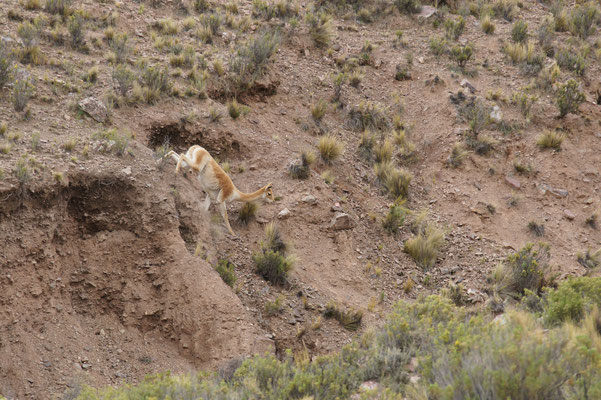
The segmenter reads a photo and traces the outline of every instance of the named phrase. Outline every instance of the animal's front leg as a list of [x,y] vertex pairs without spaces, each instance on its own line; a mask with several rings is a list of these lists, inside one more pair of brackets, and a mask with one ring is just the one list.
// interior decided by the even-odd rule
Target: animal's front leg
[[227,214],[227,210],[225,202],[221,202],[220,204],[219,202],[219,209],[226,225],[230,233],[234,236],[236,236],[231,227],[229,222]]
[[209,194],[207,193],[204,203],[204,207],[205,211],[208,211],[211,203],[211,199]]

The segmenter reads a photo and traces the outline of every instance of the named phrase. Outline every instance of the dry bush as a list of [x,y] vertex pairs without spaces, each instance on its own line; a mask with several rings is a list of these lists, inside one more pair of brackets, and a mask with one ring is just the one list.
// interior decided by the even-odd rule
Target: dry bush
[[337,320],[344,328],[351,331],[355,331],[360,327],[363,315],[362,311],[358,310],[344,310],[338,305],[334,303],[329,303],[326,307],[324,313],[324,317],[329,318],[333,318]]
[[441,248],[443,246],[445,238],[443,232],[435,226],[427,223],[425,228],[420,230],[413,238],[407,240],[404,245],[404,251],[410,255],[419,266],[426,270],[430,269],[435,264]]
[[321,138],[318,143],[317,147],[322,160],[327,164],[331,164],[339,158],[343,151],[343,145],[335,136],[328,135]]

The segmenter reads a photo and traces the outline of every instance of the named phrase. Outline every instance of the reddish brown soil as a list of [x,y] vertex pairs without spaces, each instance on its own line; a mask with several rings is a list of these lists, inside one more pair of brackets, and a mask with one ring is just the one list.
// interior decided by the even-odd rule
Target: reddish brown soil
[[[64,62],[31,68],[39,83],[28,122],[12,110],[8,88],[0,93],[0,121],[8,121],[10,131],[21,133],[9,154],[0,156],[4,177],[0,182],[0,394],[10,398],[51,399],[81,381],[97,386],[139,381],[144,375],[168,370],[182,372],[223,365],[226,361],[259,352],[306,351],[311,355],[327,353],[350,341],[354,334],[333,321],[320,318],[328,302],[365,311],[361,330],[377,325],[396,300],[439,291],[453,281],[482,293],[489,271],[511,251],[537,239],[527,230],[528,221],[544,222],[554,268],[561,278],[586,272],[576,261],[576,252],[599,246],[601,235],[583,223],[599,206],[600,110],[593,100],[599,63],[591,62],[583,79],[587,100],[576,114],[559,121],[552,96],[542,92],[528,123],[513,104],[498,102],[505,121],[519,123],[523,128],[509,134],[487,131],[498,142],[490,157],[471,154],[459,169],[448,168],[445,163],[454,142],[462,140],[466,124],[460,121],[448,94],[458,92],[462,78],[447,57],[435,58],[428,49],[428,39],[443,30],[396,13],[368,25],[337,17],[333,53],[314,48],[304,26],[292,37],[284,40],[260,88],[243,98],[251,112],[234,122],[221,101],[166,97],[153,107],[139,104],[114,109],[105,127],[69,108],[75,99],[111,92],[111,69],[106,60],[106,42],[86,55],[43,39],[40,48],[47,58]],[[418,149],[413,162],[399,162],[414,174],[407,206],[413,210],[429,209],[429,215],[447,234],[445,247],[435,267],[426,273],[402,250],[404,241],[413,235],[406,226],[396,237],[387,234],[380,224],[392,201],[383,194],[371,167],[356,152],[360,134],[346,128],[346,110],[366,99],[384,105],[391,115],[399,108],[394,96],[400,95],[403,121],[412,126],[410,137]],[[229,161],[233,183],[246,192],[272,181],[279,201],[260,206],[256,220],[245,226],[236,222],[238,203],[228,207],[236,238],[229,237],[216,210],[201,211],[203,194],[193,176],[175,175],[172,160],[159,170],[151,151],[168,137],[178,152],[195,143],[206,147],[220,162]],[[364,78],[359,88],[343,85],[343,109],[330,108],[322,125],[345,144],[344,156],[331,167],[317,162],[308,181],[291,180],[286,168],[305,149],[313,149],[319,138],[308,107],[319,99],[332,97],[336,58],[358,54],[366,39],[374,45],[374,66],[363,67]],[[530,81],[500,52],[512,25],[497,19],[495,35],[484,36],[475,17],[469,16],[462,39],[474,43],[476,77],[467,77],[483,99],[489,89],[500,89],[507,97]],[[115,9],[120,16],[115,30],[128,32],[137,50],[131,61],[141,56],[167,63],[169,54],[153,48],[150,23],[163,17],[182,19],[174,4],[138,12],[141,3],[126,1],[116,5],[89,0],[80,3],[97,17]],[[274,287],[255,274],[251,254],[257,251],[266,223],[276,220],[298,259],[287,287]],[[123,157],[100,153],[92,134],[109,126],[130,130],[136,137]],[[540,151],[534,142],[543,129],[560,128],[568,134],[560,152]],[[179,32],[180,41],[193,44],[211,60],[227,60],[228,44],[218,37],[214,46],[199,44],[189,33]],[[237,282],[233,289],[224,284],[212,267],[223,257],[235,262]],[[17,160],[27,153],[32,159],[33,178],[21,188],[12,173]],[[327,229],[337,202],[356,224],[352,230],[334,231]],[[533,33],[546,10],[538,4],[529,3],[523,13]],[[395,68],[412,53],[411,81],[394,81]],[[76,85],[82,93],[54,92],[43,76]],[[4,9],[0,13],[0,31],[16,39],[18,22],[9,20]],[[99,82],[87,85],[79,77],[93,65],[100,66]],[[533,165],[534,172],[526,177],[514,175],[514,159]],[[562,199],[540,191],[543,184],[569,191]],[[264,306],[281,296],[282,311],[268,316]],[[409,46],[394,49],[395,30],[402,30]],[[29,19],[42,11],[26,11],[13,0],[5,2]],[[505,182],[506,175],[519,178],[522,187],[517,191]],[[220,122],[208,121],[211,106],[224,114]],[[337,179],[326,185],[320,174],[329,168]],[[31,136],[40,132],[40,149],[31,150]],[[76,137],[76,149],[69,153],[61,146]],[[250,15],[251,2],[240,2],[241,15]],[[292,217],[278,221],[277,214],[286,207]],[[309,193],[318,200],[314,206],[301,201]],[[506,205],[514,193],[521,197],[516,207]],[[408,278],[416,282],[414,290],[404,290]],[[102,38],[102,29],[94,29],[88,36]],[[62,172],[65,180],[56,183],[53,173]],[[184,87],[185,78],[173,78],[177,86]],[[568,221],[565,210],[573,212],[577,218]],[[436,76],[443,82],[437,85],[427,83]],[[555,42],[566,40],[568,34],[561,32]],[[52,97],[52,103],[42,102],[42,96]]]

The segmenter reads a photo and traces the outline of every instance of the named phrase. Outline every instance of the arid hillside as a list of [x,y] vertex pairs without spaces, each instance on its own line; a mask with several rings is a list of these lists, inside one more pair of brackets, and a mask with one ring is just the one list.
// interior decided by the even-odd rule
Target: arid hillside
[[[3,0],[0,12],[0,364],[0,394],[9,399],[66,399],[83,384],[102,386],[139,382],[146,374],[235,368],[245,356],[268,352],[282,358],[288,349],[311,358],[338,350],[359,333],[379,326],[396,301],[433,293],[450,296],[457,305],[499,313],[527,290],[539,291],[571,276],[594,275],[601,260],[599,221],[601,171],[601,41],[599,4],[497,0],[416,4],[414,0],[317,1],[101,0]],[[193,170],[175,173],[175,160],[165,156],[170,149],[182,154],[194,143],[207,149],[241,191],[252,192],[272,182],[275,202],[228,203],[228,215],[236,236],[229,235],[216,205],[204,212],[205,196]],[[546,242],[540,277],[516,289],[502,272],[508,256],[535,242]]]

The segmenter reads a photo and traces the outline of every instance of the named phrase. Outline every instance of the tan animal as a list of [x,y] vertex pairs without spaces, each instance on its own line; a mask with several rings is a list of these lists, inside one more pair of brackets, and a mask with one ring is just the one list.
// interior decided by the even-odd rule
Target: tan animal
[[178,173],[181,168],[186,165],[198,174],[198,179],[204,191],[207,195],[205,199],[204,206],[205,210],[209,209],[211,202],[217,203],[221,214],[230,233],[235,235],[230,225],[227,214],[226,202],[236,201],[243,202],[252,202],[261,199],[268,199],[274,202],[274,197],[271,183],[252,193],[244,193],[237,189],[228,175],[218,164],[205,148],[197,145],[192,145],[185,154],[178,155],[175,151],[170,151],[165,157],[170,156],[177,161],[177,166],[175,172]]

